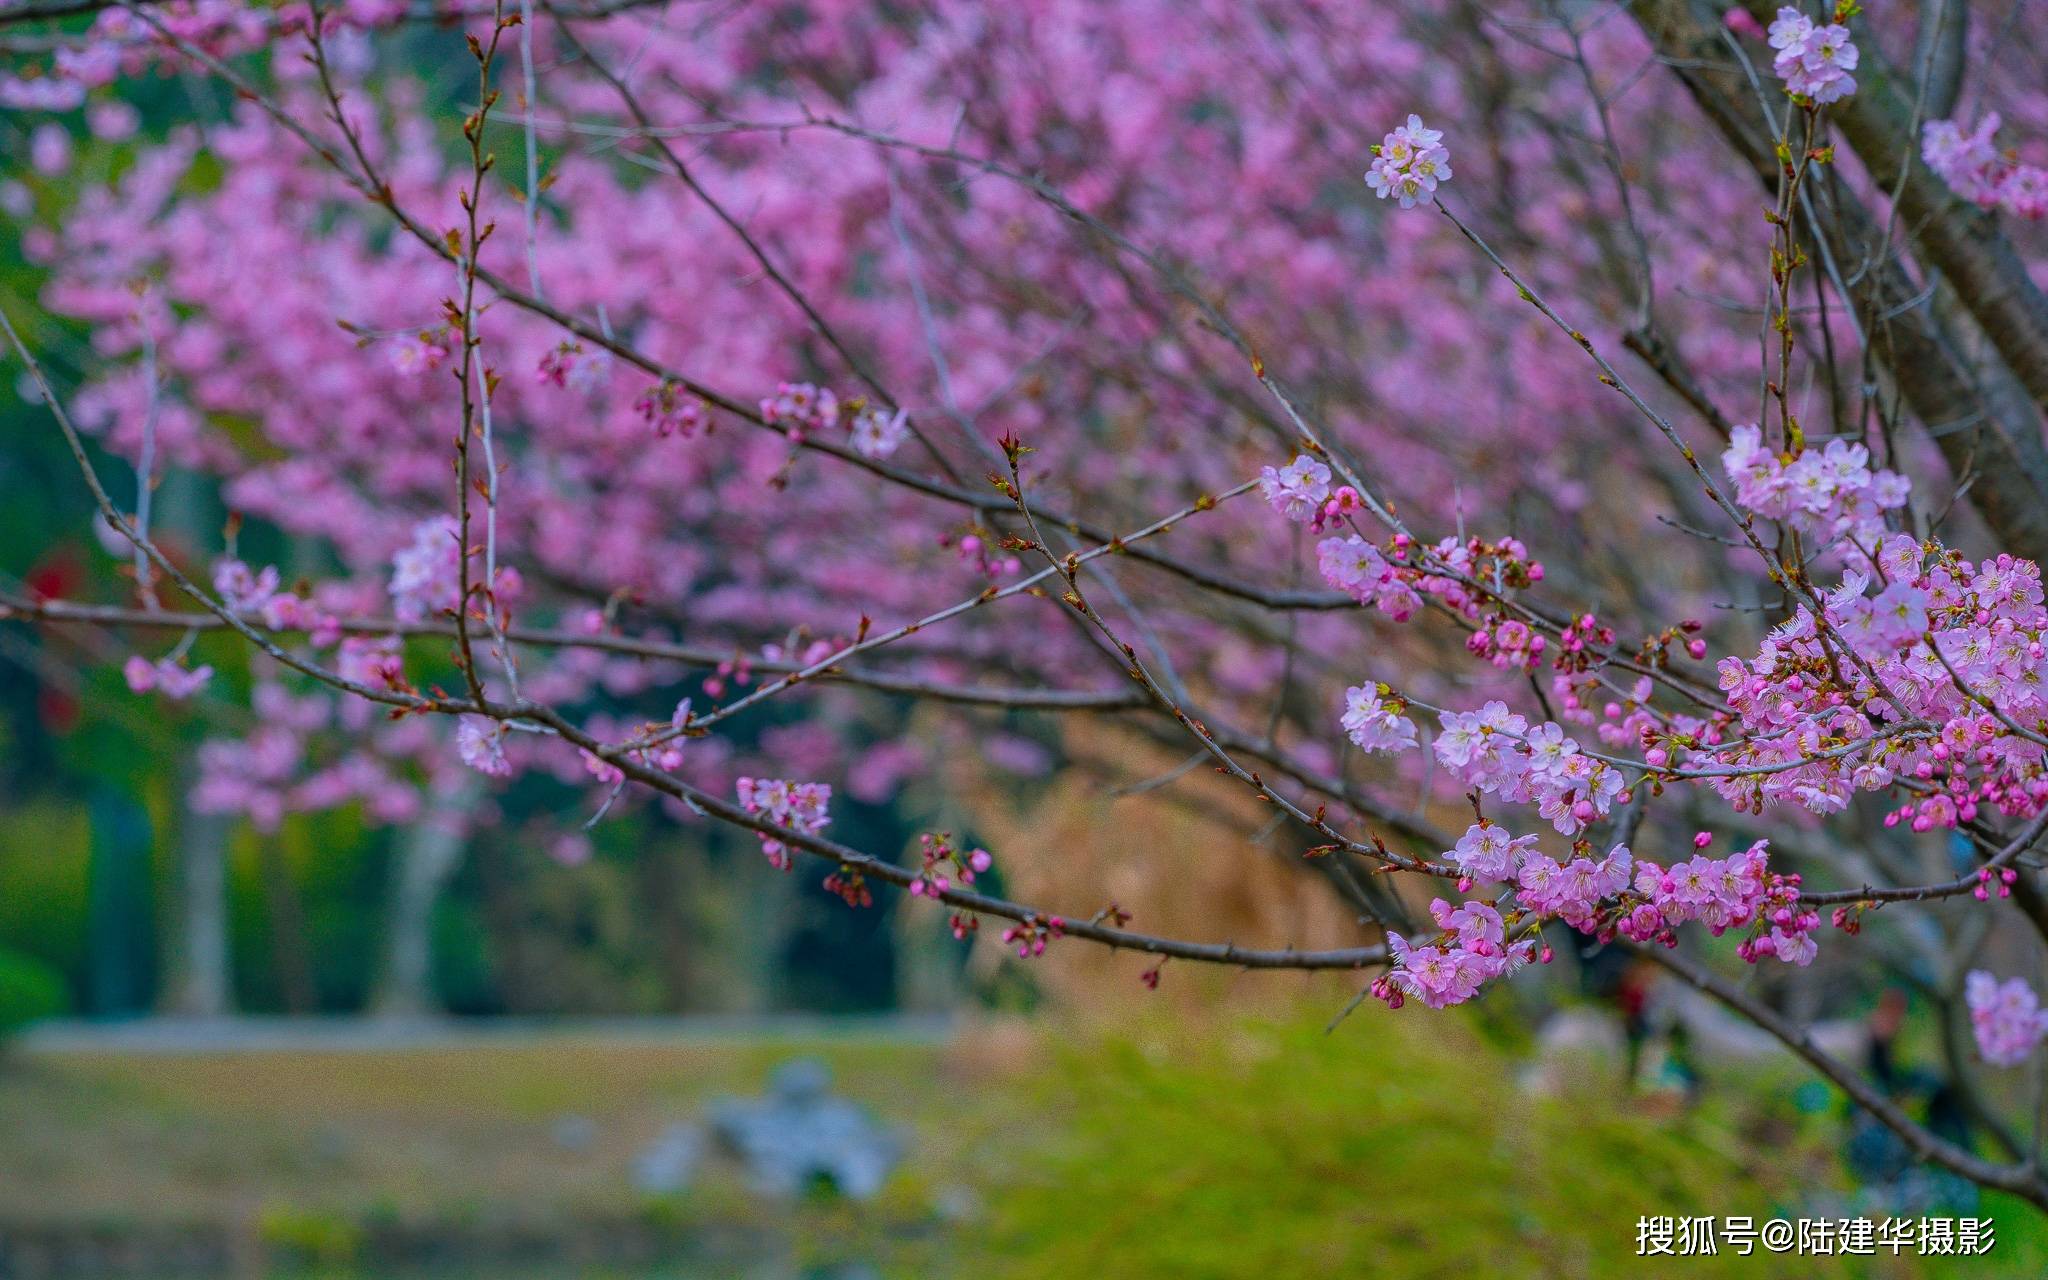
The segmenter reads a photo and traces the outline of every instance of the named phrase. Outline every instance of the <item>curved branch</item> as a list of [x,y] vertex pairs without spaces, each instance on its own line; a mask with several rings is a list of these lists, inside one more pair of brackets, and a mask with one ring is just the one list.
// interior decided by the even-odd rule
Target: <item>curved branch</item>
[[1962,85],[1969,16],[1969,0],[1920,0],[1913,67],[1924,114],[1927,119],[1945,119],[1954,112]]
[[[530,703],[516,706],[491,706],[486,712],[499,719],[525,719],[545,726],[563,740],[612,762],[629,778],[721,821],[776,839],[812,857],[832,862],[888,883],[907,887],[920,878],[916,873],[834,841],[774,824],[739,806],[627,757],[612,755],[612,748],[574,726],[551,708]],[[1089,921],[1061,919],[1061,932],[1108,946],[1161,956],[1254,969],[1356,969],[1385,962],[1388,954],[1384,946],[1318,950],[1242,948],[1233,943],[1198,943],[1142,934]],[[966,890],[950,888],[925,894],[967,911],[1043,925],[1054,918],[1040,910]]]
[[2031,1163],[2002,1164],[1987,1160],[1937,1135],[1915,1121],[1872,1083],[1818,1046],[1807,1028],[1799,1027],[1728,980],[1669,948],[1624,943],[1630,950],[1657,963],[1681,979],[1709,995],[1776,1038],[1840,1088],[1899,1137],[1917,1157],[1942,1166],[1981,1185],[2011,1192],[2042,1208],[2048,1209],[2048,1180]]
[[[836,666],[810,677],[930,700],[1013,709],[1098,712],[1134,709],[1148,704],[1140,692],[1027,689],[921,680],[888,672]],[[216,631],[228,629],[228,623],[211,613],[139,609],[31,600],[0,592],[0,617],[106,626],[133,626],[176,631]],[[598,651],[622,656],[672,661],[712,668],[735,658],[734,650],[626,636],[513,626],[505,630],[511,640],[540,647]],[[338,618],[336,629],[351,636],[455,636],[453,623],[364,617]],[[750,655],[747,663],[756,670],[784,674],[806,669],[799,663]],[[273,627],[245,616],[244,624],[270,635],[305,634],[303,627]]]

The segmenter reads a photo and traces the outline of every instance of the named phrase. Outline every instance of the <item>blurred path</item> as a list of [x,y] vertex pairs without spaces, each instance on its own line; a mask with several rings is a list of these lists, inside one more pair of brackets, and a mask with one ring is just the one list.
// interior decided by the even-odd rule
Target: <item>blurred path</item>
[[198,1054],[400,1050],[572,1043],[667,1044],[762,1044],[784,1039],[811,1042],[822,1040],[900,1044],[936,1044],[948,1039],[955,1022],[945,1015],[827,1015],[817,1014],[709,1015],[605,1019],[551,1018],[194,1018],[156,1017],[117,1021],[64,1020],[40,1024],[24,1032],[9,1045],[12,1051],[31,1054]]

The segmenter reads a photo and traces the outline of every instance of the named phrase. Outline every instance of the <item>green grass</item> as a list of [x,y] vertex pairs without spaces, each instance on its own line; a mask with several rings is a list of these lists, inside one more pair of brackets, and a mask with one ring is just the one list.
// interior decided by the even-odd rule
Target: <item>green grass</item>
[[[1642,1214],[1799,1216],[1807,1194],[1839,1182],[1837,1166],[1815,1123],[1786,1107],[1710,1102],[1690,1112],[1654,1111],[1619,1094],[1611,1070],[1590,1071],[1557,1097],[1533,1098],[1514,1084],[1515,1061],[1487,1044],[1466,1018],[1362,1010],[1333,1034],[1300,1019],[1203,1031],[1162,1024],[1054,1053],[1032,1086],[1039,1111],[1057,1122],[1013,1148],[1012,1172],[975,1247],[983,1276],[1101,1273],[1128,1280],[1320,1275],[1591,1278],[1643,1274],[1655,1264],[1635,1257],[1636,1219]],[[2048,1263],[2038,1212],[2004,1200],[1980,1209],[2000,1222],[1996,1258],[1960,1260],[1957,1274],[2042,1274]],[[1767,1276],[1927,1274],[1912,1257],[1895,1264],[1756,1256],[1682,1260],[1689,1274]],[[1783,1081],[1751,1081],[1766,1097],[1783,1097]]]
[[[1585,1278],[1660,1273],[1633,1254],[1640,1214],[1799,1216],[1813,1193],[1841,1185],[1834,1120],[1790,1105],[1797,1069],[1729,1070],[1692,1110],[1624,1096],[1613,1065],[1589,1063],[1549,1097],[1518,1086],[1524,1053],[1490,1041],[1475,1018],[1366,1007],[1328,1035],[1323,1008],[1268,1021],[1148,1017],[1112,1033],[1004,1024],[973,1028],[954,1046],[838,1040],[664,1044],[564,1040],[428,1051],[138,1058],[69,1056],[20,1058],[0,1069],[0,1220],[139,1226],[240,1221],[270,1245],[343,1276],[367,1229],[395,1221],[489,1235],[491,1224],[624,1220],[732,1235],[790,1268],[860,1258],[893,1277],[1099,1275],[1131,1280],[1331,1275]],[[719,1093],[754,1093],[771,1067],[796,1052],[827,1059],[842,1091],[916,1133],[913,1159],[876,1206],[762,1204],[727,1170],[714,1169],[684,1196],[651,1201],[632,1192],[624,1172],[639,1146]],[[1765,1257],[1682,1262],[1703,1277],[2048,1273],[2042,1214],[1994,1197],[1977,1211],[1998,1219],[1998,1253],[1948,1268]],[[586,1150],[558,1147],[551,1126],[562,1115],[587,1116],[597,1136]],[[581,1267],[534,1271],[534,1280],[609,1274]],[[694,1274],[686,1265],[640,1278]]]
[[[688,1044],[547,1040],[531,1044],[400,1051],[138,1057],[78,1055],[20,1057],[0,1065],[0,1217],[43,1221],[176,1223],[244,1217],[254,1205],[273,1215],[349,1215],[396,1210],[410,1218],[473,1214],[511,1203],[536,1213],[634,1207],[626,1171],[634,1154],[674,1121],[691,1119],[715,1095],[757,1093],[772,1066],[797,1053],[827,1060],[842,1091],[892,1118],[908,1115],[907,1097],[935,1079],[941,1050],[931,1045],[835,1040]],[[587,1119],[594,1135],[587,1148],[563,1148],[553,1134],[562,1117]]]

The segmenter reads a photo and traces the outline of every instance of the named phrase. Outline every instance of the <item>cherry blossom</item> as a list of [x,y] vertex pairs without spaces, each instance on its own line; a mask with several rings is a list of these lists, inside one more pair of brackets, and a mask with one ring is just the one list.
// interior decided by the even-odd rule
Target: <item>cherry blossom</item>
[[2035,992],[2023,978],[2011,977],[2002,981],[1985,970],[1973,970],[1967,977],[1965,991],[1972,1027],[1980,1052],[1986,1061],[1996,1066],[2013,1067],[2027,1060],[2048,1033],[2048,1013],[2040,1009]]
[[152,662],[136,654],[127,659],[123,667],[123,676],[130,691],[138,694],[156,691],[173,700],[181,700],[193,696],[205,687],[213,675],[212,666],[190,668],[168,658]]
[[458,724],[455,734],[455,741],[458,753],[463,762],[481,773],[492,776],[506,776],[512,771],[503,749],[504,725],[480,716],[465,716]]
[[1303,454],[1282,468],[1264,467],[1259,480],[1262,496],[1288,519],[1305,522],[1313,518],[1329,494],[1330,468]]
[[[193,805],[274,829],[291,813],[357,803],[372,822],[415,821],[426,799],[473,788],[472,826],[505,821],[498,797],[532,775],[575,790],[545,847],[578,865],[617,806],[753,830],[773,865],[816,856],[828,891],[859,907],[893,884],[964,943],[989,913],[1022,958],[1067,935],[1175,959],[1381,971],[1370,989],[1392,1004],[1459,1005],[1549,953],[1543,930],[1648,954],[1740,1010],[1743,999],[1685,969],[1698,956],[1815,964],[1824,913],[1847,934],[1922,909],[2018,915],[2048,799],[2048,623],[2023,449],[2039,432],[2037,242],[1968,206],[2039,218],[2048,180],[2030,163],[2048,108],[2023,59],[1974,59],[1965,115],[1905,137],[1911,16],[1830,8],[1716,16],[1667,5],[1468,24],[1428,6],[1032,3],[1013,6],[747,6],[686,30],[643,8],[521,16],[538,84],[460,121],[409,50],[474,36],[484,85],[511,12],[376,0],[280,8],[179,0],[107,8],[0,78],[0,102],[22,114],[23,163],[0,186],[43,308],[85,337],[59,395],[106,490],[91,589],[122,602],[10,597],[10,617],[197,637],[122,663],[132,690],[188,697],[207,682],[190,646],[245,645],[250,705],[205,742]],[[832,789],[883,806],[904,782],[983,764],[998,778],[1075,768],[1061,724],[1076,710],[1176,743],[1276,815],[1335,881],[1420,886],[1350,945],[1302,955],[1127,933],[1121,911],[990,897],[989,854],[933,833],[908,863],[827,836]],[[114,534],[171,473],[236,514],[223,533],[137,529],[194,590]],[[1758,114],[1753,81],[1699,73],[1698,49],[1765,40],[1789,109]],[[2032,993],[1981,999],[2000,1061],[2034,1049]],[[132,82],[170,77],[218,88],[155,118],[126,107]],[[483,159],[515,127],[546,157],[545,181]],[[1894,869],[1954,857],[1953,877],[1899,884]],[[1879,175],[1915,144],[1952,201],[1925,174]],[[1686,832],[1725,817],[1736,852]],[[1432,215],[1381,218],[1371,194]]]
[[1927,164],[1957,195],[1986,208],[1994,208],[2023,219],[2038,220],[2048,216],[2048,169],[2017,160],[2012,154],[1998,150],[1993,140],[2003,122],[1998,112],[1988,112],[1968,130],[1955,120],[1929,121],[1923,128],[1922,156]]
[[855,416],[850,426],[851,440],[854,448],[864,456],[872,458],[888,458],[911,436],[906,411],[900,408],[891,413],[870,405]]
[[1383,700],[1379,689],[1367,686],[1355,686],[1347,690],[1341,723],[1351,741],[1361,749],[1370,752],[1394,752],[1413,748],[1417,743],[1415,725],[1400,713],[1398,706]]
[[[827,810],[831,797],[831,786],[822,783],[740,777],[735,784],[742,808],[777,826],[813,835],[822,831],[830,823]],[[786,843],[765,832],[760,834],[762,853],[778,870],[787,870],[791,864],[791,851]]]
[[1768,29],[1768,41],[1776,53],[1772,69],[1786,82],[1789,91],[1820,104],[1832,103],[1855,93],[1856,83],[1851,73],[1858,67],[1860,55],[1846,28],[1838,23],[1818,24],[1795,8],[1783,7]]
[[1365,176],[1367,183],[1380,199],[1397,198],[1404,209],[1409,208],[1435,192],[1439,185],[1452,177],[1448,150],[1442,145],[1443,131],[1426,128],[1419,116],[1410,113],[1406,122],[1387,134],[1374,151],[1376,158]]

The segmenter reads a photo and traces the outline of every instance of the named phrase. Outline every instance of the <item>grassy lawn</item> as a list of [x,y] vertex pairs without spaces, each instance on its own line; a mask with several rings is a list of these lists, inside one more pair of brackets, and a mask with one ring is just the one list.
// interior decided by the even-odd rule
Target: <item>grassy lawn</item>
[[314,1212],[351,1213],[397,1206],[420,1215],[472,1213],[503,1201],[538,1207],[620,1207],[631,1157],[672,1122],[691,1119],[712,1096],[757,1093],[773,1065],[797,1053],[831,1062],[841,1090],[887,1114],[907,1111],[891,1095],[928,1086],[939,1069],[940,1050],[927,1046],[839,1041],[702,1045],[571,1040],[524,1045],[481,1045],[444,1049],[116,1057],[73,1054],[16,1058],[0,1074],[0,1213],[12,1218],[139,1216],[164,1220],[235,1214],[254,1204],[284,1204]]
[[[1800,1075],[1755,1080],[1740,1108],[1725,1087],[1691,1110],[1622,1099],[1609,1070],[1588,1068],[1558,1096],[1533,1097],[1514,1083],[1520,1062],[1469,1019],[1364,1010],[1327,1035],[1324,1010],[1270,1021],[1147,1017],[1112,1032],[999,1022],[975,1026],[945,1045],[854,1040],[687,1043],[558,1040],[417,1051],[138,1057],[19,1056],[0,1068],[0,1222],[119,1225],[236,1222],[304,1257],[346,1258],[362,1222],[549,1224],[643,1216],[771,1236],[785,1259],[866,1258],[899,1275],[1209,1277],[1326,1275],[1594,1277],[1642,1273],[1633,1226],[1641,1213],[1798,1216],[1840,1179],[1830,1121],[1783,1103]],[[794,1212],[754,1200],[731,1170],[712,1167],[686,1195],[655,1204],[633,1192],[626,1171],[640,1147],[720,1093],[754,1093],[772,1066],[798,1052],[828,1061],[842,1091],[915,1134],[912,1160],[877,1206],[807,1205]],[[1953,1274],[2043,1274],[2048,1262],[2038,1215],[1992,1199],[1977,1211],[1999,1220],[1997,1255],[1957,1263]],[[1911,1257],[1894,1266],[1757,1257],[1684,1262],[1702,1275],[1934,1275]]]

